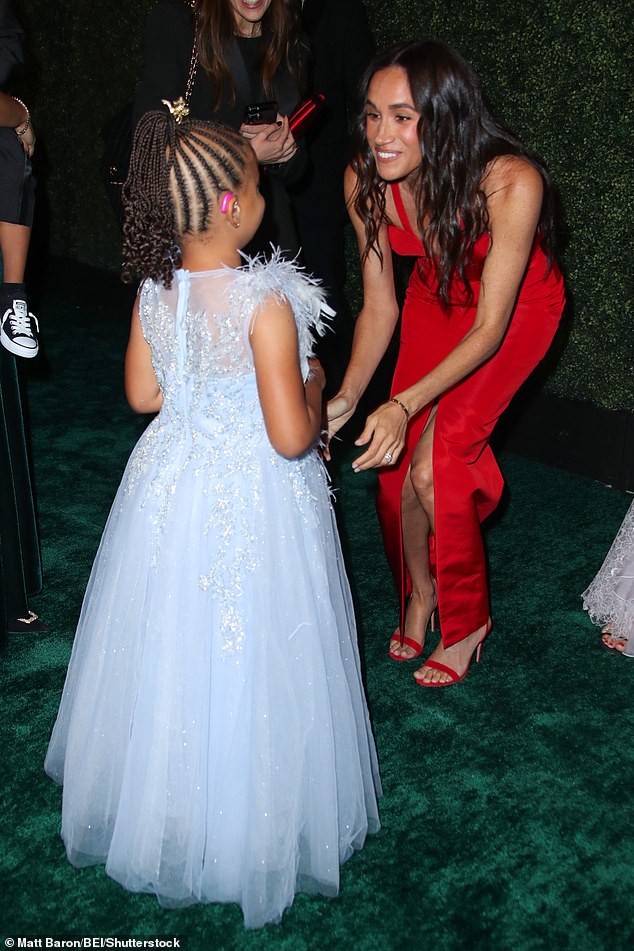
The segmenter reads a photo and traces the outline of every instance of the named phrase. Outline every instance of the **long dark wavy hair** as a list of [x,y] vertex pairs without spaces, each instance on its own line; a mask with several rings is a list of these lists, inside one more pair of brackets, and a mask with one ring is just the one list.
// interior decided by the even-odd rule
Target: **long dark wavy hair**
[[129,281],[136,275],[141,278],[152,278],[170,288],[174,270],[182,264],[178,238],[184,234],[197,234],[207,230],[217,205],[220,192],[235,191],[242,185],[250,145],[237,131],[218,123],[187,118],[178,124],[169,112],[161,110],[145,113],[138,122],[134,136],[129,173],[123,189],[124,218],[123,279]]
[[527,150],[518,137],[495,120],[486,105],[479,80],[471,67],[455,49],[439,41],[418,41],[399,44],[378,55],[368,67],[361,82],[362,111],[354,126],[351,165],[359,181],[351,204],[364,222],[366,241],[362,261],[373,251],[381,258],[378,242],[379,229],[386,220],[386,182],[380,178],[366,137],[365,108],[370,83],[375,73],[390,67],[401,67],[407,75],[414,106],[420,114],[418,126],[421,160],[414,187],[418,225],[426,254],[435,264],[440,299],[444,306],[448,305],[452,286],[457,279],[462,284],[471,302],[473,294],[466,272],[476,240],[488,230],[489,220],[486,197],[483,188],[487,167],[498,156],[522,156],[538,170],[544,182],[544,195],[537,235],[550,263],[553,253],[554,211],[550,175],[543,162]]
[[[235,83],[227,64],[225,52],[234,35],[235,23],[232,9],[228,0],[195,0],[193,7],[198,20],[198,61],[208,73],[217,92],[216,107],[220,104],[224,90],[230,89],[235,100]],[[267,37],[261,65],[263,89],[267,97],[273,98],[273,80],[278,67],[284,61],[299,87],[301,82],[298,52],[300,44],[300,5],[297,0],[273,0],[262,19],[262,33]]]

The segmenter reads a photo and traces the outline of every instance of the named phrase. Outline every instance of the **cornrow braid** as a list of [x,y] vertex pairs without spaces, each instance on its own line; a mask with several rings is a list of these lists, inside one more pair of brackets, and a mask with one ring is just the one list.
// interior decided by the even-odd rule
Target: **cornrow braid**
[[[219,191],[234,190],[242,183],[245,164],[245,140],[235,131],[219,124],[197,123],[189,128],[184,124],[176,127],[177,135],[175,146],[169,161],[169,186],[174,213],[176,234],[197,233],[206,229]],[[209,188],[210,179],[213,187]]]
[[170,288],[174,270],[182,263],[178,237],[184,234],[198,234],[208,229],[221,191],[235,191],[242,184],[249,145],[237,131],[217,123],[187,118],[178,124],[168,111],[153,111],[142,115],[135,131],[129,173],[123,191],[124,208],[123,279],[129,281],[133,274],[158,281]]

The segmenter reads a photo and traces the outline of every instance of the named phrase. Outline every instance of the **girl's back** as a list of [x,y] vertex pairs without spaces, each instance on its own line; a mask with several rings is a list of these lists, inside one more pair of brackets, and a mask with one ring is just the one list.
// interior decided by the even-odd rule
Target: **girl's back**
[[271,263],[252,262],[240,270],[224,268],[201,272],[177,271],[171,288],[146,280],[140,295],[139,315],[143,332],[152,350],[152,363],[164,398],[161,410],[146,434],[147,447],[142,456],[169,460],[162,470],[145,474],[150,492],[170,493],[175,473],[192,466],[205,469],[208,479],[227,486],[235,474],[239,479],[234,506],[242,507],[249,488],[242,485],[242,477],[256,465],[274,466],[278,470],[319,464],[314,451],[304,458],[285,460],[273,449],[268,438],[259,397],[251,338],[256,323],[271,297],[290,301],[297,326],[300,366],[304,377],[308,372],[308,359],[314,345],[310,327],[322,333],[321,308],[325,306],[321,291],[307,280],[293,265],[277,256]]
[[131,891],[152,891],[167,905],[203,901],[239,901],[249,927],[277,920],[300,887],[335,895],[339,877],[337,855],[343,862],[379,824],[375,797],[378,773],[360,676],[352,606],[323,464],[314,449],[290,460],[277,453],[268,440],[248,337],[259,307],[282,279],[299,315],[300,348],[321,295],[286,264],[278,275],[258,267],[238,272],[178,273],[171,290],[146,282],[139,311],[163,394],[163,407],[133,450],[109,517],[87,589],[59,714],[46,759],[47,772],[64,786],[62,833],[70,860],[79,866],[105,861],[107,872]]
[[308,373],[308,360],[313,344],[311,326],[319,333],[324,331],[319,314],[324,304],[323,295],[302,276],[293,265],[277,256],[270,263],[253,262],[241,269],[224,268],[195,272],[180,270],[175,273],[173,285],[168,289],[158,282],[146,281],[141,291],[139,312],[144,335],[152,350],[152,360],[165,404],[171,404],[180,413],[186,407],[193,414],[230,417],[233,425],[243,410],[242,404],[224,407],[222,413],[213,401],[225,391],[234,394],[237,385],[244,385],[245,399],[253,394],[254,359],[250,339],[260,309],[271,296],[289,300],[298,326],[300,367],[304,376]]
[[243,272],[230,269],[217,269],[203,272],[176,271],[171,289],[148,280],[143,287],[140,299],[140,316],[144,335],[151,346],[153,363],[165,401],[178,401],[187,394],[207,400],[222,383],[253,373],[253,358],[248,339],[248,317],[236,298]]

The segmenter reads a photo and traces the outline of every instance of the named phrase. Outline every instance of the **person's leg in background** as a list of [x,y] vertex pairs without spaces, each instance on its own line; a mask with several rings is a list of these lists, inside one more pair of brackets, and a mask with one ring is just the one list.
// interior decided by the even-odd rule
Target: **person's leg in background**
[[39,327],[37,320],[29,309],[25,283],[25,275],[31,236],[34,208],[34,192],[35,188],[30,161],[13,129],[0,128],[0,254],[2,258],[2,284],[0,288],[0,343],[15,356],[30,358],[37,356]]

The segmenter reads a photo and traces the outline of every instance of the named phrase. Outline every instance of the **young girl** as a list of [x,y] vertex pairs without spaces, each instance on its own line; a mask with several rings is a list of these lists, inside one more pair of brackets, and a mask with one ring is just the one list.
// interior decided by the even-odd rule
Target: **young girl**
[[168,907],[197,902],[240,902],[247,928],[278,920],[298,890],[337,894],[340,866],[377,826],[378,767],[360,675],[352,607],[323,466],[315,447],[320,436],[323,372],[311,355],[311,327],[320,330],[323,299],[315,284],[282,259],[241,266],[239,250],[254,235],[263,213],[255,155],[246,140],[229,128],[154,112],[143,117],[137,129],[127,187],[124,259],[145,278],[135,306],[126,363],[126,392],[133,410],[158,414],[133,451],[109,517],[87,589],[60,709],[45,763],[46,772],[63,785],[62,834],[70,862],[79,866],[105,862],[107,872],[129,890],[153,892]]

